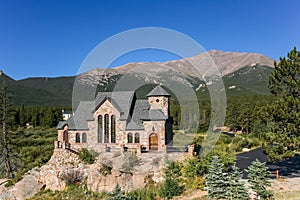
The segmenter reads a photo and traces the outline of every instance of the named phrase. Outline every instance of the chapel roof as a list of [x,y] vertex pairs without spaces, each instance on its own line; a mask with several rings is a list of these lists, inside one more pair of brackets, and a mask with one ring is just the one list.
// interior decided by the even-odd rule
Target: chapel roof
[[[120,120],[125,120],[128,122],[125,129],[128,130],[144,130],[143,121],[147,121],[152,120],[152,121],[161,120],[166,120],[167,118],[161,110],[150,110],[150,105],[148,100],[136,100],[135,93],[134,91],[120,91],[116,92],[99,92],[96,97],[94,101],[81,101],[78,107],[73,116],[68,119],[69,120],[59,122],[56,129],[63,129],[66,124],[69,130],[88,130],[88,125],[87,121],[95,120],[93,114],[97,108],[101,106],[108,99],[112,104],[120,113]],[[154,88],[148,95],[159,94],[163,96],[168,96],[169,94],[163,89],[159,85],[159,88]],[[149,94],[153,91],[153,94]]]
[[165,90],[161,85],[159,85],[155,87],[151,92],[147,94],[147,97],[156,96],[172,96],[167,92]]

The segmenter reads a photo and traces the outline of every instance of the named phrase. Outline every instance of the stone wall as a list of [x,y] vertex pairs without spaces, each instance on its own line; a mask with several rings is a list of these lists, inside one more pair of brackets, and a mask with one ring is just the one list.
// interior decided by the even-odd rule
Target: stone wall
[[162,110],[166,117],[167,116],[168,118],[169,114],[169,98],[167,97],[162,96],[158,97],[152,96],[154,97],[148,97],[148,101],[151,107],[149,108],[152,109],[158,109]]
[[158,145],[158,149],[159,151],[163,151],[165,148],[165,121],[144,121],[143,123],[146,131],[147,130],[148,130],[147,137],[147,141],[146,139],[147,145],[148,147],[149,145],[149,138],[150,134],[155,133],[158,135],[159,144]]

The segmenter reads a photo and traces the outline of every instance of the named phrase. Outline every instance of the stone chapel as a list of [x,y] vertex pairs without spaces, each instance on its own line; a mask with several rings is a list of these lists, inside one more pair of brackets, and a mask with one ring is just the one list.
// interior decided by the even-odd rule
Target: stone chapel
[[166,152],[168,146],[172,146],[173,133],[172,128],[172,118],[170,115],[169,100],[170,96],[162,86],[158,84],[151,92],[147,94],[147,100],[138,100],[134,91],[102,92],[98,93],[94,101],[81,101],[73,116],[67,120],[59,122],[57,127],[58,133],[58,139],[55,143],[55,148],[68,148],[76,151],[82,148],[94,149],[97,152],[130,151],[134,151],[139,153],[152,151],[162,152]]

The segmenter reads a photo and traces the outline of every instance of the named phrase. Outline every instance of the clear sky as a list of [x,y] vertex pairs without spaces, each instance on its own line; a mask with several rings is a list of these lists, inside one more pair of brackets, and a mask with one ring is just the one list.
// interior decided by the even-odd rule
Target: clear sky
[[[295,46],[300,50],[300,0],[294,0],[209,0],[86,0],[0,0],[0,69],[13,78],[20,79],[28,77],[45,76],[49,77],[75,75],[84,59],[94,47],[109,37],[126,30],[141,27],[162,27],[172,29],[183,33],[191,37],[201,44],[207,50],[215,49],[226,51],[249,52],[257,52],[278,60],[280,56],[284,56]],[[134,61],[164,61],[176,59],[174,55],[159,51],[149,51],[134,52],[119,59],[114,65],[120,65]]]

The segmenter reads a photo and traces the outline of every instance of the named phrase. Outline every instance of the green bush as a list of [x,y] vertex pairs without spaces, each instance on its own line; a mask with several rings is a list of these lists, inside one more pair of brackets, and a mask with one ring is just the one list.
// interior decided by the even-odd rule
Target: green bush
[[82,184],[84,185],[77,186],[79,185],[73,185],[67,186],[66,190],[62,191],[56,191],[44,190],[40,192],[33,197],[28,200],[58,200],[62,199],[79,200],[87,199],[92,200],[106,199],[107,197],[108,196],[104,193],[98,193],[92,192],[88,190],[86,185]]
[[162,197],[169,199],[170,199],[174,196],[178,196],[179,195],[182,193],[183,189],[179,184],[180,180],[181,182],[181,177],[182,173],[181,172],[182,166],[180,163],[168,160],[166,161],[167,165],[165,169],[164,168],[165,175],[164,180],[160,186],[158,192],[159,196]]
[[126,152],[124,157],[124,161],[122,165],[122,172],[127,173],[131,173],[135,166],[140,164],[140,161],[136,155],[130,152]]
[[162,197],[169,199],[172,199],[172,197],[180,195],[182,193],[182,189],[179,184],[177,180],[176,180],[171,177],[166,177],[164,181],[161,185],[159,189],[159,196]]
[[81,161],[87,164],[93,164],[95,160],[95,156],[96,156],[94,151],[93,150],[89,151],[88,149],[84,148],[80,150],[79,153],[79,157],[80,161]]
[[111,174],[112,166],[102,163],[102,165],[100,169],[99,170],[100,173],[104,176],[109,175],[107,174]]
[[128,194],[129,197],[133,200],[151,200],[155,199],[156,195],[157,195],[155,190],[154,189],[144,188],[142,189],[138,189],[133,191]]
[[121,190],[121,188],[118,184],[114,187],[116,188],[111,192],[110,192],[107,194],[111,197],[107,198],[107,200],[130,200],[131,198],[125,194],[125,192]]

